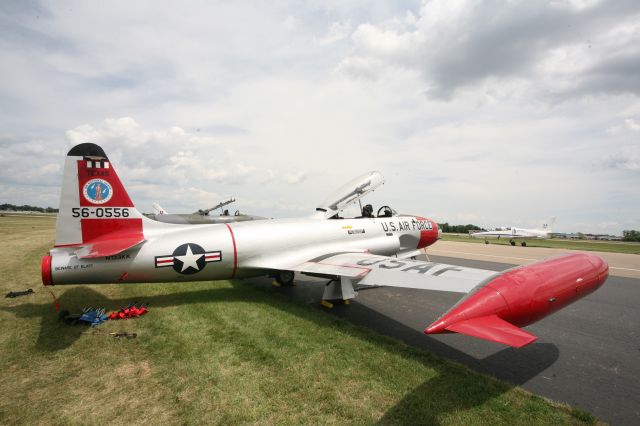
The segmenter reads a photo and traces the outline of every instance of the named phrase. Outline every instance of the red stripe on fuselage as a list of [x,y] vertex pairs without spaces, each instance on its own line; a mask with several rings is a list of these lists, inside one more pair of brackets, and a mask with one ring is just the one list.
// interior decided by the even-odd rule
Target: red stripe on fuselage
[[231,277],[232,279],[235,277],[237,269],[237,251],[235,237],[233,232],[232,229],[229,224],[225,224],[229,230],[231,237],[233,245],[234,255],[234,266],[233,273]]

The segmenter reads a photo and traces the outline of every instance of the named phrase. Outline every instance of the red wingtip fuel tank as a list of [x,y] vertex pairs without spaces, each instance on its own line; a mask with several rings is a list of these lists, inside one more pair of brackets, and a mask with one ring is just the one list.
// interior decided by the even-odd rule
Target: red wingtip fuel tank
[[608,277],[608,264],[594,254],[578,253],[555,257],[509,270],[494,278],[470,292],[467,296],[426,329],[424,333],[431,334],[457,332],[518,347],[531,343],[536,337],[518,328],[537,321],[598,289]]

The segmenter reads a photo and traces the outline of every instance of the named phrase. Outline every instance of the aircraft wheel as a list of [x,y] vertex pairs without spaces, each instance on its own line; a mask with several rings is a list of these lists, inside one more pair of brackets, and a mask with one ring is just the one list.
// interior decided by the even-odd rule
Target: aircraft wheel
[[515,241],[510,241],[510,245],[513,246],[517,245],[516,244]]
[[522,241],[521,244],[522,247],[526,247],[527,245],[525,241]]
[[283,286],[288,286],[293,285],[295,275],[294,272],[290,271],[279,271],[275,276],[275,278],[276,282]]
[[485,244],[489,244],[489,241],[487,240],[484,241]]

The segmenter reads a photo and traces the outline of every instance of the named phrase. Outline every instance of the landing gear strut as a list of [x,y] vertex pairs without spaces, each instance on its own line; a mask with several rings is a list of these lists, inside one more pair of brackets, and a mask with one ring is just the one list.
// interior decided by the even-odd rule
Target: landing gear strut
[[353,287],[351,279],[347,277],[342,276],[338,279],[333,279],[327,283],[322,298],[321,305],[327,308],[333,308],[333,302],[331,301],[342,300],[344,304],[349,304],[351,299],[355,298],[357,294]]

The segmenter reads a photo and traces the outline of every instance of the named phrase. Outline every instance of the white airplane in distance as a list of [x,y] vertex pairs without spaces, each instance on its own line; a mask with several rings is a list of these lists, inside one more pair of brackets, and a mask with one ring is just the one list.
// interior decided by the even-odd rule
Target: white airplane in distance
[[549,239],[552,232],[552,228],[556,218],[552,217],[548,223],[542,224],[540,228],[533,229],[529,229],[513,227],[509,227],[495,228],[494,230],[469,233],[471,238],[485,238],[485,244],[488,244],[488,238],[504,239],[509,238],[509,242],[513,247],[516,243],[516,240],[521,240],[521,246],[526,246],[526,239]]

